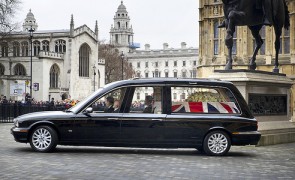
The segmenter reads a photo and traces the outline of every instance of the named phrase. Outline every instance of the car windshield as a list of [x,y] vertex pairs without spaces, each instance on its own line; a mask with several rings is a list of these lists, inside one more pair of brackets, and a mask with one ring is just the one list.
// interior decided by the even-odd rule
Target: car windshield
[[118,82],[114,82],[110,83],[106,85],[105,86],[100,88],[93,93],[89,96],[85,98],[85,99],[81,101],[71,108],[65,111],[68,112],[74,112],[74,113],[78,111],[83,107],[84,107],[85,103],[91,100],[92,99],[93,99],[102,91],[106,88],[107,88],[117,83]]
[[92,99],[100,92],[105,88],[99,88],[98,90],[93,93],[89,96],[87,97],[83,100],[78,103],[74,106],[67,110],[65,111],[68,112],[74,112],[78,111],[81,107],[82,105],[83,107],[84,103],[91,99]]

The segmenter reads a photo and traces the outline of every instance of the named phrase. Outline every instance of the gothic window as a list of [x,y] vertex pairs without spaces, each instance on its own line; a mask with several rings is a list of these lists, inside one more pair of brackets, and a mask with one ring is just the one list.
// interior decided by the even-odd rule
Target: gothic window
[[33,44],[33,53],[34,51],[33,56],[35,56],[39,55],[40,49],[40,42],[38,41],[34,41]]
[[290,30],[283,29],[282,34],[280,39],[281,45],[280,52],[278,53],[283,54],[290,54]]
[[118,28],[120,28],[120,22],[117,22]]
[[82,77],[89,77],[89,64],[90,54],[90,50],[91,50],[88,44],[84,44],[80,47],[79,52],[79,76]]
[[148,78],[148,72],[145,73],[145,78]]
[[0,75],[4,75],[5,69],[5,68],[0,62]]
[[60,53],[65,53],[66,51],[66,41],[64,40],[59,40],[55,41],[55,52]]
[[183,61],[183,67],[187,66],[186,65],[186,61]]
[[[266,29],[264,25],[260,31],[260,34],[263,41],[264,42],[261,47],[258,53],[258,54],[263,55],[265,55],[265,39]],[[256,44],[255,43],[255,39],[253,39],[253,52],[254,52]]]
[[140,68],[140,62],[137,62],[137,68]]
[[29,46],[27,41],[23,41],[22,43],[21,41],[21,46],[22,56],[29,56]]
[[145,67],[148,68],[148,62],[145,62]]
[[158,62],[155,62],[155,67],[158,67]]
[[235,30],[235,33],[233,35],[233,41],[232,54],[235,55],[237,54],[237,33]]
[[1,53],[2,57],[8,57],[8,43],[7,42],[3,42],[1,45]]
[[59,67],[55,64],[53,65],[52,66],[50,70],[50,88],[58,88],[58,81],[60,72]]
[[219,34],[218,23],[219,25],[218,21],[215,21],[214,24],[214,41],[213,39],[214,45],[214,55],[218,55],[219,53],[219,42],[218,44],[219,38]]
[[165,72],[165,77],[167,78],[169,76],[168,72]]
[[18,76],[22,75],[25,76],[26,75],[26,71],[25,67],[21,64],[16,64],[14,68],[14,74],[16,75],[20,75]]
[[16,41],[14,42],[13,43],[13,56],[15,57],[19,57],[20,55],[20,43]]
[[42,42],[42,50],[47,52],[50,51],[49,46],[49,41],[45,40],[43,41]]
[[169,63],[168,65],[168,61],[165,61],[165,66],[168,67]]

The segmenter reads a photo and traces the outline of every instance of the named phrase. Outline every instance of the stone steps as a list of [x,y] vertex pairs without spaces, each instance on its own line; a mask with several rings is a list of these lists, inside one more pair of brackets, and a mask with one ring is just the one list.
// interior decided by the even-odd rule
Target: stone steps
[[295,142],[295,124],[294,122],[286,121],[272,121],[270,122],[258,122],[259,132],[261,132],[262,135],[260,140],[257,146],[262,146],[278,144]]

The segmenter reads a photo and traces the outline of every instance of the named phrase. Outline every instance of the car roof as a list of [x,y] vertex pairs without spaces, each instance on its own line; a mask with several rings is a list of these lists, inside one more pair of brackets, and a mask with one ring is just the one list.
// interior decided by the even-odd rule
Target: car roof
[[232,83],[227,81],[223,81],[216,79],[197,78],[135,78],[127,80],[119,81],[116,82],[122,85],[137,84],[172,84],[193,84],[197,83],[201,84],[205,84],[210,85],[208,84],[221,85],[232,85]]

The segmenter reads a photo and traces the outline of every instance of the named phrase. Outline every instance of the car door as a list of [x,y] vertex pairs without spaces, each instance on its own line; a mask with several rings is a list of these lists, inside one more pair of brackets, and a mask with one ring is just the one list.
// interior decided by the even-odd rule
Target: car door
[[90,104],[86,107],[85,107],[83,111],[78,114],[75,119],[75,135],[77,140],[84,143],[89,144],[95,143],[96,144],[115,145],[120,143],[120,135],[121,119],[123,114],[122,112],[125,106],[125,100],[126,96],[125,95],[127,88],[123,87],[111,91],[96,99]]
[[75,134],[78,141],[89,144],[95,143],[102,143],[100,144],[109,143],[113,143],[115,144],[119,142],[120,134],[120,122],[122,115],[122,113],[99,113],[93,112],[88,114],[84,113],[80,113],[76,116],[75,123],[75,128],[76,132]]
[[149,147],[158,146],[165,142],[164,135],[164,123],[166,116],[163,112],[163,86],[142,86],[140,87],[132,87],[128,96],[128,104],[125,109],[124,113],[122,117],[121,126],[121,136],[122,142],[126,145],[144,147]]
[[166,142],[172,146],[181,147],[194,147],[198,144],[202,144],[202,135],[207,126],[205,121],[204,121],[206,117],[199,114],[194,114],[187,112],[188,106],[188,99],[186,98],[189,93],[189,87],[179,85],[177,86],[167,87],[166,100],[167,114],[164,125],[165,127],[165,136]]

